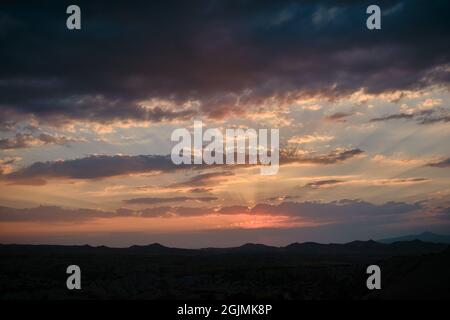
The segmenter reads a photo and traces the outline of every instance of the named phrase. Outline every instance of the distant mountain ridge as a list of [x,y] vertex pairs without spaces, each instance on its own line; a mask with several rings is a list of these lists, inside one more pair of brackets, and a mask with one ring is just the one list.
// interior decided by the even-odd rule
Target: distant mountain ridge
[[377,241],[381,243],[389,244],[402,241],[408,241],[419,240],[425,242],[437,243],[450,244],[450,235],[441,235],[430,232],[424,232],[422,233],[413,235],[409,235],[398,237],[389,238],[378,240]]
[[384,243],[371,240],[365,241],[354,241],[343,244],[329,243],[331,244],[322,244],[313,242],[295,243],[282,247],[266,246],[268,245],[248,243],[238,247],[222,248],[213,248],[191,249],[175,248],[167,247],[158,243],[146,245],[134,245],[127,248],[112,248],[104,246],[93,247],[88,245],[78,246],[50,245],[32,245],[4,244],[0,245],[0,254],[9,252],[32,253],[47,253],[70,254],[84,253],[103,254],[115,253],[120,254],[168,255],[204,255],[227,254],[244,255],[261,254],[290,254],[313,255],[340,256],[338,255],[357,256],[367,255],[378,257],[400,255],[414,255],[441,252],[448,248],[448,244],[442,243],[425,242],[420,240],[415,239],[410,241],[397,241],[390,243]]

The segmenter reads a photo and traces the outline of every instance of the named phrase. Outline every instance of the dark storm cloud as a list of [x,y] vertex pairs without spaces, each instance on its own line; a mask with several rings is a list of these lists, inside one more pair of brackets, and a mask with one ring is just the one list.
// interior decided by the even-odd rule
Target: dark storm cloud
[[[78,159],[41,162],[37,162],[27,167],[22,168],[8,174],[0,175],[0,180],[13,184],[36,185],[45,185],[48,179],[99,179],[118,176],[145,173],[163,173],[174,172],[178,170],[199,169],[207,169],[206,165],[174,165],[170,155],[92,155],[87,157]],[[310,164],[327,165],[336,164],[351,159],[364,153],[364,151],[357,149],[350,149],[348,150],[336,150],[328,154],[322,155],[312,155],[302,156],[286,153],[280,154],[280,164],[306,163]],[[176,183],[169,186],[171,188],[179,188],[183,187],[196,188],[216,184],[228,179],[226,178],[235,174],[230,171],[222,171],[220,172],[210,172],[197,175],[184,182]],[[244,165],[224,165],[229,169],[242,167]]]
[[[54,123],[72,119],[105,122],[130,119],[135,120],[168,121],[199,116],[218,118],[234,113],[240,113],[272,96],[285,101],[299,92],[307,95],[318,94],[335,97],[363,88],[372,93],[401,89],[413,89],[435,84],[449,84],[448,68],[450,39],[448,14],[450,7],[449,1],[377,1],[384,12],[381,31],[369,31],[365,26],[367,1],[205,1],[136,1],[132,3],[105,1],[77,1],[82,11],[82,30],[69,32],[65,26],[67,1],[7,2],[2,4],[0,23],[0,108],[14,116],[35,115],[39,119]],[[168,107],[157,101],[147,106],[138,103],[151,98],[169,101],[174,106]],[[184,102],[198,100],[200,105],[180,108]]]

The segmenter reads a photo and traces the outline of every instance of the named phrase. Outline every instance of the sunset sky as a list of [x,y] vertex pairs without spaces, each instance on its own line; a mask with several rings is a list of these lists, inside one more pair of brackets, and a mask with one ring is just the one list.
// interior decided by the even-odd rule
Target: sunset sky
[[[191,1],[94,1],[44,1],[28,3],[24,1],[3,1],[0,5],[0,243],[82,244],[124,246],[157,242],[176,247],[232,246],[249,242],[282,245],[297,241],[338,242],[373,239],[425,231],[450,234],[450,3],[446,1],[375,1],[382,8],[382,30],[366,29],[366,8],[374,1]],[[194,120],[200,120],[209,128],[278,128],[280,132],[280,168],[277,175],[263,176],[257,166],[175,166],[171,160],[171,132],[178,128],[192,129]],[[75,3],[81,7],[82,30],[66,29],[66,6]]]

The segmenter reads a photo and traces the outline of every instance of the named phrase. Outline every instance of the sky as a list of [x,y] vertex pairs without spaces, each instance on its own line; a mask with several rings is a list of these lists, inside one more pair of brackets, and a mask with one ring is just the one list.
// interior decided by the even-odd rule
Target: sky
[[[81,30],[66,29],[68,1],[4,1],[0,5],[0,243],[77,244],[124,246],[157,242],[170,246],[185,247],[234,246],[249,242],[282,245],[302,241],[331,242],[374,239],[426,231],[450,234],[450,29],[448,1],[380,1],[382,30],[368,30],[366,25],[368,1],[258,1],[195,0],[191,1],[138,1],[134,2],[76,1],[81,10]],[[173,130],[181,128],[193,129],[194,120],[203,121],[205,128],[280,129],[280,167],[277,175],[261,175],[257,165],[174,165],[169,154],[176,143],[170,141]]]

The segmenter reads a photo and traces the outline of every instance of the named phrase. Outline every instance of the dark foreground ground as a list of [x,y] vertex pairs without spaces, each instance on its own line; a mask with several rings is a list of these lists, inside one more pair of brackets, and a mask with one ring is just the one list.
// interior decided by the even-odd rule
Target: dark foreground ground
[[[356,241],[347,244],[337,245],[325,245],[312,243],[294,244],[281,248],[249,244],[237,248],[192,250],[168,248],[157,244],[119,249],[84,246],[40,246],[0,245],[0,300],[22,299],[321,299],[450,299],[450,249],[448,245],[411,241],[383,244],[371,241],[363,242]],[[69,291],[66,287],[66,267],[73,264],[80,266],[82,273],[82,291]],[[371,264],[380,265],[382,274],[382,290],[369,291],[366,287],[366,267]]]

